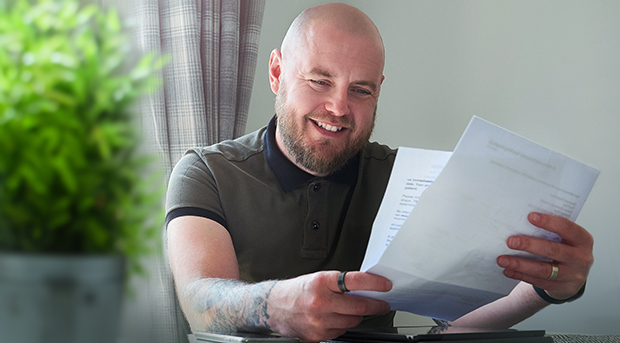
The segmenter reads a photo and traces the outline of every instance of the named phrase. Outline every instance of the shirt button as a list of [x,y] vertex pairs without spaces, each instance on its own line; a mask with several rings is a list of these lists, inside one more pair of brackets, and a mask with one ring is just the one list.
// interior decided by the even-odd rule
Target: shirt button
[[311,225],[312,225],[312,229],[314,230],[318,230],[320,227],[320,223],[317,221],[313,221]]
[[315,192],[318,192],[320,190],[321,186],[321,185],[322,184],[318,183],[316,184],[315,184],[313,188]]

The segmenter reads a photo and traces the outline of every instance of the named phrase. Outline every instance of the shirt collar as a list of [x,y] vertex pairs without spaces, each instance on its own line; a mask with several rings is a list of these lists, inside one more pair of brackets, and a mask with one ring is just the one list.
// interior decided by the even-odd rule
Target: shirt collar
[[274,116],[269,123],[264,137],[266,158],[271,169],[274,173],[282,189],[287,192],[310,181],[318,179],[323,179],[344,184],[355,185],[357,181],[360,156],[361,152],[359,152],[353,157],[339,170],[323,178],[317,177],[302,170],[292,163],[280,150],[277,145],[275,137],[276,125],[276,117]]

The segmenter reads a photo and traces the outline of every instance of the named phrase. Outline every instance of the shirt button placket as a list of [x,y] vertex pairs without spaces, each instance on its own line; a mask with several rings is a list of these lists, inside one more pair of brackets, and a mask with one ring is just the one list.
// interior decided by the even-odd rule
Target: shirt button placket
[[308,211],[305,223],[304,236],[302,252],[302,256],[309,258],[324,258],[327,253],[327,226],[329,225],[327,217],[329,204],[327,199],[328,193],[322,180],[316,180],[307,186]]
[[[311,224],[312,229],[315,230],[319,230],[320,228],[320,222],[315,220]],[[316,193],[320,191],[321,187],[321,183],[317,182],[318,183],[315,183],[313,187],[313,191]]]

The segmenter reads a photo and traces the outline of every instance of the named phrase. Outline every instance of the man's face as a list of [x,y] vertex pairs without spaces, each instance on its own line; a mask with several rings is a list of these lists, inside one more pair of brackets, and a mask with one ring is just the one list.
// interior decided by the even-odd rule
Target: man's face
[[315,175],[327,175],[337,170],[361,149],[369,139],[373,129],[378,97],[382,80],[383,58],[382,47],[373,41],[328,28],[318,28],[311,31],[297,48],[280,56],[280,72],[275,87],[272,81],[272,88],[276,94],[276,113],[279,119],[276,134],[278,145],[285,155],[301,168]]

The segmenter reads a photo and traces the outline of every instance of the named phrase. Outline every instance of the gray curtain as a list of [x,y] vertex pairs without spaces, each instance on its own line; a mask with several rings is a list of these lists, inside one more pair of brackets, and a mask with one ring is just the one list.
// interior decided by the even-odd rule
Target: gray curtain
[[[209,145],[244,134],[257,58],[260,31],[265,4],[265,0],[99,0],[105,7],[116,6],[130,27],[138,49],[143,52],[153,51],[167,57],[169,61],[162,71],[163,87],[143,101],[140,106],[141,121],[144,129],[146,149],[157,153],[161,166],[167,175],[186,150],[191,147]],[[146,260],[149,278],[133,280],[132,295],[126,300],[124,317],[121,326],[121,342],[163,342],[167,343],[186,342],[189,329],[178,304],[166,255]]]
[[156,150],[161,153],[169,170],[189,147],[209,145],[227,139],[236,138],[244,133],[255,71],[262,18],[265,4],[264,0],[177,0],[143,1],[136,0],[132,10],[136,23],[136,39],[143,51],[159,51],[171,60],[163,71],[164,86],[159,93],[152,97],[143,110],[146,128],[149,136],[156,137]]

